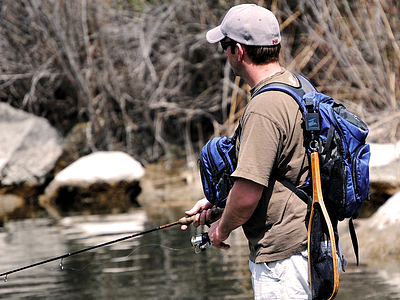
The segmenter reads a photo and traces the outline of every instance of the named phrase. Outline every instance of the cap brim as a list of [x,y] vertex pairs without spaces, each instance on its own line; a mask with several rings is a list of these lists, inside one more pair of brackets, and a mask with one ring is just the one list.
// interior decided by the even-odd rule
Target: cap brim
[[221,26],[217,26],[217,27],[213,29],[208,31],[206,35],[206,38],[209,43],[217,43],[224,39],[225,37],[221,30]]

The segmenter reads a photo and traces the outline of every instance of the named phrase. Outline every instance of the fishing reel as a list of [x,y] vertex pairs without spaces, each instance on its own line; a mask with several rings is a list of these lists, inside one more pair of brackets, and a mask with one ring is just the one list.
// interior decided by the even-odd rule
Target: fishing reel
[[195,253],[197,254],[206,250],[206,248],[210,247],[211,245],[211,243],[207,232],[205,232],[192,237],[191,239],[191,243],[192,245],[195,249]]

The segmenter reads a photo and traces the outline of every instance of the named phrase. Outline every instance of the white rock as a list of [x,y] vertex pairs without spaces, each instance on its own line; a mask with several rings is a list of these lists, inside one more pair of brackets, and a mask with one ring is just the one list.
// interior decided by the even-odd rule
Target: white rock
[[400,156],[400,142],[396,143],[398,144],[391,143],[393,144],[370,144],[371,154],[370,163],[370,167],[375,167],[389,164],[392,161],[399,158]]
[[[50,214],[57,218],[59,217],[57,210],[53,203],[59,196],[61,190],[65,187],[83,189],[88,188],[90,189],[93,185],[105,183],[109,186],[115,186],[126,183],[131,184],[137,184],[144,175],[145,171],[141,164],[129,155],[123,152],[96,152],[87,156],[81,158],[76,161],[56,175],[55,177],[46,188],[44,193],[39,198],[39,204],[47,209]],[[114,195],[113,201],[110,206],[126,205],[126,195]],[[97,204],[102,205],[102,199],[98,193],[95,198]]]
[[115,151],[117,152],[96,152],[81,158],[76,161],[56,175],[54,181],[64,185],[66,183],[74,185],[86,185],[100,181],[103,182],[113,183],[123,181],[139,181],[144,176],[145,171],[141,164],[134,159],[129,155],[123,152]]

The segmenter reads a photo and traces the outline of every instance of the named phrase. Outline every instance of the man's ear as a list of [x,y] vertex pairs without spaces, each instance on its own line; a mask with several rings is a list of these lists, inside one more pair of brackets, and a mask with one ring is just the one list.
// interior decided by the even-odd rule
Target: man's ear
[[240,62],[243,61],[244,53],[245,55],[245,50],[244,46],[238,43],[237,45],[236,43],[236,47],[238,50],[238,52],[236,56],[237,56],[237,60]]

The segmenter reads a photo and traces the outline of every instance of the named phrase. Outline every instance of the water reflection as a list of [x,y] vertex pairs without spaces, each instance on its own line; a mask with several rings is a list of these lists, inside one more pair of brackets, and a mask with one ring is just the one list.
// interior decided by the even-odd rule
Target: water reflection
[[[176,299],[253,299],[247,261],[247,245],[241,231],[237,230],[230,238],[231,249],[227,251],[210,248],[200,254],[196,254],[190,244],[190,237],[198,233],[193,228],[185,233],[177,226],[144,235],[127,241],[117,243],[63,259],[63,271],[60,267],[61,261],[56,261],[8,275],[8,282],[0,282],[0,299]],[[7,222],[5,231],[0,233],[0,273],[64,254],[72,252],[165,224],[176,220],[160,219],[148,216],[145,211],[139,210],[128,214],[105,216],[81,216],[65,218],[60,224],[54,224],[50,219],[33,219]],[[400,294],[395,280],[391,286],[388,279],[365,267],[355,268],[351,267],[342,277],[338,299],[398,299]]]

